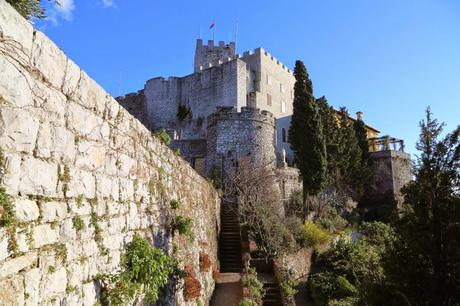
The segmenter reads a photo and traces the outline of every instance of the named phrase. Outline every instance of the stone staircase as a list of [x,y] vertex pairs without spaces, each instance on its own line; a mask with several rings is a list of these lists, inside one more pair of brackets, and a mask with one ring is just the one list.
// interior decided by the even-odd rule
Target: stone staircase
[[257,274],[259,279],[262,283],[265,291],[265,295],[262,301],[262,306],[282,306],[282,303],[280,287],[278,282],[274,275],[273,266],[273,261],[259,258],[255,258],[250,260],[250,266],[256,269]]
[[222,273],[226,273],[230,272],[235,273],[241,273],[243,268],[242,260],[241,239],[237,203],[223,199],[221,207],[221,231],[219,241],[220,268]]
[[265,295],[262,301],[262,305],[265,306],[280,306],[284,305],[282,304],[280,288],[277,282],[273,282],[264,282],[264,285]]

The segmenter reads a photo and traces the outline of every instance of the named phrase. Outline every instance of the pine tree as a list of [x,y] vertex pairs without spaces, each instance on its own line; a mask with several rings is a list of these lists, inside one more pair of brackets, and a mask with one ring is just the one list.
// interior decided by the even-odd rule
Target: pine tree
[[347,190],[355,199],[359,199],[363,195],[364,191],[365,185],[369,178],[369,171],[366,163],[363,162],[361,149],[358,142],[352,120],[351,119],[346,108],[342,107],[339,112],[339,122],[340,124],[338,140],[338,150],[337,154],[338,158],[337,164],[338,168],[338,174],[336,183]]
[[[307,196],[311,196],[316,194],[323,188],[326,181],[327,161],[326,150],[320,114],[313,95],[312,83],[308,76],[308,74],[303,62],[298,60],[296,63],[294,73],[296,80],[294,88],[294,100],[293,104],[294,108],[289,133],[289,141],[294,152],[297,163],[302,177],[304,202],[307,204]],[[306,207],[305,218],[308,214],[308,204]]]
[[415,179],[404,190],[405,202],[394,225],[398,238],[394,252],[387,257],[387,269],[389,273],[390,279],[398,291],[402,292],[410,301],[412,305],[460,305],[460,154],[460,126],[443,139],[439,140],[443,125],[434,120],[429,108],[426,112],[426,119],[420,123],[421,131],[417,149],[422,152],[415,165],[414,173]]

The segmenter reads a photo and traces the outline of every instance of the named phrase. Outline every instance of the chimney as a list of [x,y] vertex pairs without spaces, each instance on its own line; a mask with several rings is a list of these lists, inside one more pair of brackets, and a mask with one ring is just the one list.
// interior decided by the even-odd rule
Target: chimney
[[362,121],[363,113],[364,112],[359,111],[357,113],[356,111],[357,119],[357,120]]

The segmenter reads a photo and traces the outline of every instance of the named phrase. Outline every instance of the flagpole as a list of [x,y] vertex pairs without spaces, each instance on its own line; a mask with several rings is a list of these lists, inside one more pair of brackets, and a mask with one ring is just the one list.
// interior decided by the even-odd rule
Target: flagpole
[[235,51],[236,53],[237,45],[238,29],[238,17],[236,20],[235,36]]

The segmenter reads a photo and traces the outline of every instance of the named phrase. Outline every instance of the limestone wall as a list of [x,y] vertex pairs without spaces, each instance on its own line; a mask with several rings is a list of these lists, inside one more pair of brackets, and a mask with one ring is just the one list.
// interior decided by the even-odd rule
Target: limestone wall
[[[191,265],[202,287],[200,300],[206,306],[214,286],[212,271],[199,272],[199,251],[207,253],[216,265],[220,203],[217,194],[202,177],[158,140],[76,65],[42,33],[36,30],[4,1],[0,0],[0,146],[5,158],[2,169],[1,183],[12,200],[14,212],[13,216],[7,216],[8,207],[0,207],[0,218],[14,218],[18,223],[0,227],[0,305],[94,305],[99,292],[92,278],[99,273],[114,272],[119,268],[120,258],[125,246],[137,232],[178,259],[181,265]],[[174,213],[192,218],[195,240],[171,232],[170,223]],[[196,300],[185,303],[181,288],[161,305],[196,305]],[[182,207],[174,212],[169,208],[172,199],[182,202]]]

